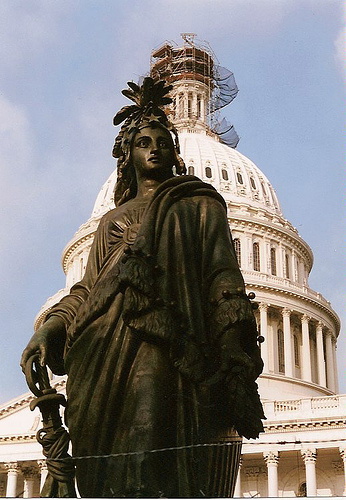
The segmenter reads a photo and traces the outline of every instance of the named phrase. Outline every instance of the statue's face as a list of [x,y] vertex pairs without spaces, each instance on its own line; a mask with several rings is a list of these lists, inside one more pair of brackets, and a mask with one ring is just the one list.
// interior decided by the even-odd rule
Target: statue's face
[[138,176],[143,177],[161,176],[165,178],[172,176],[172,168],[174,160],[173,149],[173,142],[169,132],[163,128],[158,127],[153,128],[148,126],[141,129],[135,136],[131,149],[131,157],[133,165]]

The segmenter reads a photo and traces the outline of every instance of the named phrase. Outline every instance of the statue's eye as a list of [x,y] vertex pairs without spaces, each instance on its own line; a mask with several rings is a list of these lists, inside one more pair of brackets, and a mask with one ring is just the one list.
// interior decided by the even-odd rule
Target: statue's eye
[[168,141],[164,140],[160,140],[159,145],[159,147],[163,148],[167,148],[169,147],[168,145]]
[[144,148],[148,146],[148,140],[144,138],[143,139],[139,139],[138,143],[137,141],[137,146]]

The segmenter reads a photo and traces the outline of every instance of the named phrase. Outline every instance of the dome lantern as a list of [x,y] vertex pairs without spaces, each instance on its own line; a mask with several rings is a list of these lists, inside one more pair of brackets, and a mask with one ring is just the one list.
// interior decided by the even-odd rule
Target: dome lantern
[[163,79],[173,86],[171,97],[173,102],[169,111],[170,118],[180,132],[189,129],[204,130],[215,134],[228,146],[234,147],[238,144],[239,138],[233,126],[224,119],[220,119],[220,109],[229,104],[236,97],[238,90],[233,74],[219,65],[215,55],[207,42],[196,42],[194,33],[183,33],[182,37],[184,41],[183,45],[178,47],[175,43],[166,41],[151,53],[150,75],[156,80]]

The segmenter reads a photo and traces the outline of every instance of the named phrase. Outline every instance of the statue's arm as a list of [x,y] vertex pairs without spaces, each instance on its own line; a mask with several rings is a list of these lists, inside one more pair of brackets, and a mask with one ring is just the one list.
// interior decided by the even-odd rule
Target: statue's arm
[[64,348],[66,339],[66,332],[69,325],[73,320],[79,307],[86,299],[100,271],[106,248],[106,239],[107,221],[104,217],[101,221],[95,236],[89,256],[85,274],[82,280],[74,285],[65,297],[49,311],[43,324],[34,334],[30,340],[22,355],[20,364],[24,372],[26,364],[32,355],[38,353],[41,365],[48,365],[54,374],[61,375],[65,373],[63,359]]

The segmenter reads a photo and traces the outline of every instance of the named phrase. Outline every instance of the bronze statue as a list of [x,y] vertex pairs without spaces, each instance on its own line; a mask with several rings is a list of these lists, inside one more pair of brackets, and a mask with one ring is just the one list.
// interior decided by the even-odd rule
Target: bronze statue
[[[232,495],[240,452],[241,436],[256,438],[263,427],[261,421],[264,417],[255,381],[262,370],[255,319],[238,265],[227,221],[225,202],[213,187],[192,176],[185,175],[185,167],[179,155],[177,134],[162,108],[171,101],[167,96],[171,87],[146,77],[141,87],[131,82],[123,93],[136,103],[120,110],[114,120],[115,125],[125,121],[115,142],[113,155],[118,158],[118,179],[115,191],[115,207],[102,218],[93,243],[84,278],[48,313],[45,323],[33,336],[22,356],[22,368],[32,355],[39,352],[42,365],[47,364],[55,374],[68,374],[66,416],[76,462],[77,484],[82,497],[212,497]],[[232,461],[233,481],[229,468]]]

